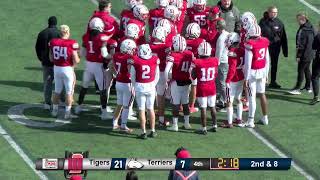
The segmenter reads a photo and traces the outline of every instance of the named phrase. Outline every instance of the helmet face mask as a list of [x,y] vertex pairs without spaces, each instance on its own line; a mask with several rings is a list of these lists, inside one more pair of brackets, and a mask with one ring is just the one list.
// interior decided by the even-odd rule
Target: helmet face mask
[[236,43],[239,43],[240,41],[240,35],[239,37],[238,33],[233,32],[229,34],[225,42],[227,48],[228,47],[229,47]]
[[142,21],[146,21],[144,20],[148,19],[149,15],[149,11],[147,7],[146,6],[142,4],[140,4],[136,5],[133,9],[133,13],[135,17]]
[[179,11],[177,7],[172,5],[170,5],[166,7],[164,11],[164,17],[174,22],[178,19],[179,13]]
[[152,35],[152,37],[159,41],[164,43],[166,39],[166,32],[165,28],[161,27],[162,26],[158,26],[153,30]]
[[261,35],[261,29],[259,25],[255,24],[256,25],[251,26],[248,30],[246,34],[246,39],[254,38],[262,36]]
[[166,32],[166,37],[170,32],[171,34],[171,28],[170,21],[166,19],[162,19],[158,22],[157,26],[159,26],[165,28]]

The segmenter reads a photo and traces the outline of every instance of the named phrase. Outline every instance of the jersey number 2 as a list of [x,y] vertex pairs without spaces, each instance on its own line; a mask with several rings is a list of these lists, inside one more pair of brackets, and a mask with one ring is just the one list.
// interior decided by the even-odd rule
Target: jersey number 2
[[142,72],[143,70],[142,75],[142,79],[149,79],[150,77],[150,75],[148,75],[150,72],[150,67],[147,65],[142,65]]

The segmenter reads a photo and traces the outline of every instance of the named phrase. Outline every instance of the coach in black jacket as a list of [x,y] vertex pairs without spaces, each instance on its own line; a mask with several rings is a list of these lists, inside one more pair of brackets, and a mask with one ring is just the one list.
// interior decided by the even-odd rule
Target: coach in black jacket
[[262,36],[266,37],[270,42],[269,49],[270,56],[271,60],[271,80],[269,86],[271,88],[281,88],[281,87],[276,81],[277,77],[278,61],[281,48],[283,53],[284,57],[288,57],[288,46],[287,37],[284,25],[281,20],[277,18],[278,10],[275,6],[272,6],[267,9],[269,10],[264,13],[264,17],[260,20],[259,24],[261,28]]
[[50,109],[52,92],[52,87],[54,75],[53,70],[53,63],[50,61],[49,56],[49,50],[48,43],[49,43],[51,39],[60,37],[60,33],[56,26],[57,24],[57,20],[55,16],[53,16],[48,19],[48,27],[41,31],[38,35],[38,36],[35,47],[36,53],[38,58],[42,65],[43,69],[44,94],[44,100],[45,106],[44,104],[45,109]]
[[312,75],[311,80],[312,78],[312,84],[314,96],[313,100],[309,103],[312,105],[316,104],[316,103],[320,102],[319,96],[319,86],[320,68],[320,22],[319,24],[319,29],[318,33],[314,39],[312,47],[316,52],[315,59],[313,60],[312,69]]
[[[310,64],[314,57],[314,51],[312,47],[312,45],[314,38],[315,33],[314,29],[312,25],[309,21],[307,17],[304,13],[299,13],[297,16],[297,20],[300,26],[297,32],[296,37],[296,60],[298,63],[298,72],[297,81],[296,85],[293,90],[288,93],[296,95],[301,94],[300,90],[305,90],[309,93],[311,93],[312,92],[311,87],[311,79]],[[305,86],[301,89],[300,88],[304,78],[305,75],[306,81]]]

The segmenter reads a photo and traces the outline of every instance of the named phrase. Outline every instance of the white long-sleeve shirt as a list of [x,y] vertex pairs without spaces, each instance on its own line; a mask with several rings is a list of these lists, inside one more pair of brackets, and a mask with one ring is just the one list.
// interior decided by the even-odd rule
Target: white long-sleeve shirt
[[223,30],[221,34],[220,34],[218,39],[216,43],[216,49],[215,58],[216,56],[219,60],[219,64],[222,63],[228,63],[228,49],[225,43],[226,40],[229,34],[229,32],[228,32],[224,30]]

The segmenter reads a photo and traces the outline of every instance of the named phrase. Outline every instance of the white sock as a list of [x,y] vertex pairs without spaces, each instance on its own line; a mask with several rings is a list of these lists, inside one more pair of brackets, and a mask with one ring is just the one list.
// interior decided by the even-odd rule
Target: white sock
[[249,124],[254,123],[254,118],[249,117],[248,119],[248,123],[251,123]]
[[189,119],[190,115],[185,115],[184,118],[184,122],[185,124],[189,124]]
[[217,125],[216,124],[211,127],[216,128],[217,128]]
[[128,120],[129,111],[130,110],[125,108],[122,110],[121,119],[121,127],[124,128],[125,128]]
[[202,127],[202,130],[205,131],[207,130],[207,127]]
[[65,111],[71,111],[71,107],[73,106],[65,106]]
[[145,134],[146,133],[146,129],[142,129],[142,133]]
[[241,103],[237,104],[237,119],[242,120],[243,105],[241,102],[240,102]]
[[159,116],[159,120],[162,124],[164,121],[164,116]]
[[118,124],[118,120],[113,119],[113,126],[119,125]]
[[251,118],[253,119],[255,115],[256,107],[256,97],[254,96],[249,96],[249,111],[248,115],[250,119]]
[[155,129],[153,128],[150,130],[153,132],[155,132]]
[[178,126],[178,118],[175,118],[174,116],[173,120],[173,124],[174,126]]
[[229,107],[227,107],[227,116],[228,124],[232,124],[233,118],[233,109],[232,105]]
[[53,110],[58,110],[58,104],[53,104]]
[[265,115],[264,114],[263,119],[267,120],[265,119],[268,119],[268,115]]

